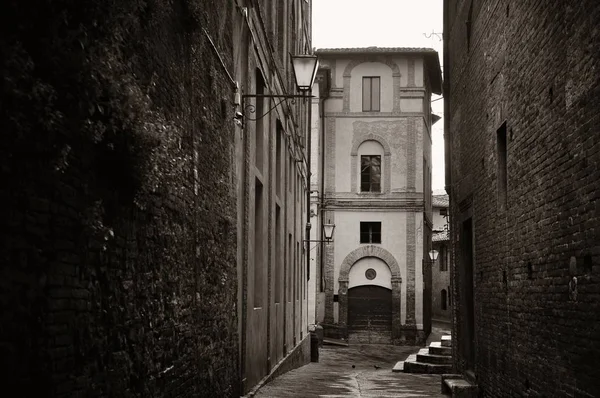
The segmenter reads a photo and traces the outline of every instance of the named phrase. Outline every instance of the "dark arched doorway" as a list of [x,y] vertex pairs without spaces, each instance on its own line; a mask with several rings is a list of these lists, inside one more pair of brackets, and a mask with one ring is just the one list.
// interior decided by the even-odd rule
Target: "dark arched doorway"
[[374,285],[364,285],[348,289],[348,337],[350,343],[369,344],[392,344],[392,290],[383,287]]

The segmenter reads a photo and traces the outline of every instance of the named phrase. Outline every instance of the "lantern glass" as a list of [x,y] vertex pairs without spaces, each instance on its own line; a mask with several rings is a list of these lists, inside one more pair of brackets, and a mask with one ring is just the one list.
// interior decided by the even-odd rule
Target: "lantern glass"
[[335,224],[324,224],[323,226],[325,238],[327,240],[331,240],[333,237],[333,233],[335,228]]
[[439,253],[437,250],[432,250],[430,251],[429,252],[429,256],[432,261],[436,261]]
[[292,64],[297,87],[299,91],[307,91],[311,89],[318,69],[318,60],[316,55],[297,55],[292,57]]

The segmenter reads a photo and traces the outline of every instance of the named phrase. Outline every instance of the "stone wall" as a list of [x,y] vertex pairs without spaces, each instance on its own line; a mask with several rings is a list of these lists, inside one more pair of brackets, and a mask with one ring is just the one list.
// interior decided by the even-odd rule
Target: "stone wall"
[[[16,389],[20,396],[232,396],[237,394],[236,248],[235,200],[233,196],[232,87],[225,71],[232,64],[232,1],[181,0],[172,2],[100,1],[33,2],[20,0],[3,2],[0,67],[3,77],[0,116],[0,170],[2,177],[0,221],[0,369],[6,390]],[[222,66],[207,36],[211,37],[225,62]]]
[[[453,246],[456,266],[452,271],[455,367],[460,371],[473,370],[483,396],[569,396],[592,397],[600,391],[600,328],[600,139],[600,78],[600,36],[597,25],[600,20],[600,4],[596,1],[458,1],[446,0],[445,5],[445,58],[446,138],[451,158],[446,161],[451,170],[446,182],[450,191]],[[471,217],[474,228],[474,366],[466,365],[467,344],[464,340],[466,286],[460,282],[466,260],[460,249],[461,223]],[[502,196],[501,155],[496,141],[506,133],[506,199]]]

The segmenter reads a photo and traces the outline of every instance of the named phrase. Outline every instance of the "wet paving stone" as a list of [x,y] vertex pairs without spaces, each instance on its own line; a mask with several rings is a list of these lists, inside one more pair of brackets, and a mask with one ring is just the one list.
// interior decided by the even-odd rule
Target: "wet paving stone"
[[393,397],[444,397],[441,393],[441,379],[439,375],[424,375],[401,373],[393,373],[392,368],[397,361],[406,358],[409,354],[417,352],[420,347],[404,347],[385,345],[355,345],[350,347],[330,346],[324,346],[320,348],[320,362],[312,363],[284,374],[261,388],[255,396],[263,398],[272,397],[282,398],[287,397],[300,397],[304,398],[317,397],[332,398],[343,397],[380,398]]

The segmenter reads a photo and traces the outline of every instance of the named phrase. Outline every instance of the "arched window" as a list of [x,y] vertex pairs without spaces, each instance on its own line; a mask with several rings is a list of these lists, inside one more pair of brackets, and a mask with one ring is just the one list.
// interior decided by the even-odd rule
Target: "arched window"
[[447,291],[444,289],[442,289],[441,292],[441,309],[443,310],[447,310]]
[[368,140],[363,142],[358,149],[359,163],[359,173],[360,179],[359,192],[382,192],[382,172],[389,172],[386,170],[382,170],[382,162],[384,154],[384,149],[379,142],[372,140]]

